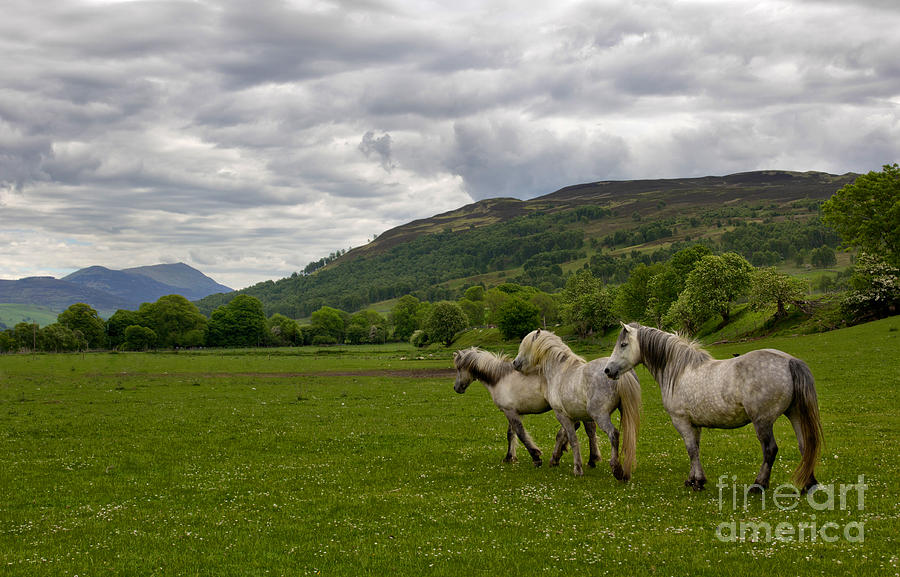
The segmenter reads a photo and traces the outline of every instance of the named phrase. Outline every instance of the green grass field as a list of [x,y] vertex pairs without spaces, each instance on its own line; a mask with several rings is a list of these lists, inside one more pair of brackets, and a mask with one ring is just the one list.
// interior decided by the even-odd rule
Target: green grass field
[[[635,477],[627,486],[615,481],[605,465],[574,478],[568,453],[559,468],[533,468],[521,447],[519,464],[504,464],[506,422],[479,383],[462,396],[452,392],[451,350],[420,353],[404,346],[150,354],[0,355],[0,575],[17,575],[586,575],[900,574],[900,316],[826,334],[711,347],[716,357],[772,345],[807,360],[816,378],[827,445],[817,476],[835,491],[832,505],[820,493],[821,511],[803,499],[743,498],[743,487],[754,479],[762,455],[752,429],[704,431],[701,456],[709,479],[706,492],[693,493],[682,485],[689,466],[683,444],[662,409],[658,387],[641,368],[644,411]],[[781,449],[772,477],[773,486],[787,482],[799,456],[787,419],[780,419],[775,432]],[[524,418],[535,439],[548,455],[557,424],[550,414]],[[781,527],[781,536],[739,531],[750,523]],[[586,357],[606,356],[607,350],[581,351]],[[851,487],[862,475],[867,486],[862,492]]]

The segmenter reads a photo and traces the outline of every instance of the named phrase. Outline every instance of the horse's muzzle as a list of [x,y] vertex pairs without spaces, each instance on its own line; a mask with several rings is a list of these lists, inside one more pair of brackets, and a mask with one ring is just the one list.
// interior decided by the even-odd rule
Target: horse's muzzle
[[608,364],[604,369],[604,372],[606,375],[608,377],[615,380],[619,377],[619,370],[615,367],[611,368]]

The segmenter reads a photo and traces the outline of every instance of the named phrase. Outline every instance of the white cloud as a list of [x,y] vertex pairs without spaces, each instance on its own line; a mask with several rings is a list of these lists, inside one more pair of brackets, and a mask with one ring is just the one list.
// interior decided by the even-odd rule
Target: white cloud
[[841,172],[875,170],[900,158],[900,10],[893,1],[668,1],[645,3],[374,2],[65,1],[49,3],[7,1],[0,27],[0,49],[6,58],[0,70],[0,242],[9,247],[0,266],[0,278],[66,272],[95,263],[116,269],[177,258],[236,288],[284,276],[337,249],[357,246],[388,228],[492,196],[534,197],[567,185],[591,180],[692,176],[768,168]]

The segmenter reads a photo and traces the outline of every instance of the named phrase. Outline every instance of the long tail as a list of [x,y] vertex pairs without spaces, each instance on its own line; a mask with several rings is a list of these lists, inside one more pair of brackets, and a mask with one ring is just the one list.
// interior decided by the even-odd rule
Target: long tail
[[793,357],[789,362],[789,366],[793,382],[794,395],[791,409],[795,412],[800,424],[800,443],[802,447],[801,460],[793,474],[793,481],[798,488],[808,489],[814,477],[815,468],[824,442],[824,437],[819,415],[817,395],[812,374],[806,363]]
[[634,371],[632,370],[621,375],[617,381],[620,400],[620,425],[622,440],[622,444],[620,456],[620,462],[622,463],[625,481],[630,479],[636,463],[636,448],[641,416],[641,393],[640,384]]

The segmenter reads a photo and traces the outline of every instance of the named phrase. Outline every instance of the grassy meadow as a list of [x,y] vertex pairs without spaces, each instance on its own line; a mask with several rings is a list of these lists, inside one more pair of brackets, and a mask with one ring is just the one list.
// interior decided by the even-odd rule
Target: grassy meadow
[[[533,468],[523,447],[518,464],[504,464],[506,421],[477,382],[463,396],[453,393],[452,350],[422,353],[401,345],[316,349],[0,356],[0,575],[559,575],[593,575],[900,574],[900,316],[835,332],[710,347],[719,359],[762,346],[779,348],[806,360],[815,375],[827,445],[816,476],[835,491],[833,504],[821,492],[815,507],[804,498],[774,500],[775,486],[787,482],[799,456],[789,422],[782,418],[775,429],[780,449],[767,498],[743,495],[743,487],[753,481],[762,456],[752,428],[704,431],[701,456],[709,481],[705,492],[693,493],[682,485],[689,466],[683,444],[662,408],[657,384],[640,368],[644,405],[636,475],[627,486],[614,480],[605,464],[575,479],[568,453],[559,468]],[[550,414],[526,417],[525,424],[548,458],[557,423]],[[748,525],[782,527],[779,536],[740,531]],[[577,351],[590,358],[609,354],[606,348]],[[862,474],[867,487],[853,489]]]

